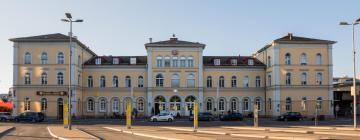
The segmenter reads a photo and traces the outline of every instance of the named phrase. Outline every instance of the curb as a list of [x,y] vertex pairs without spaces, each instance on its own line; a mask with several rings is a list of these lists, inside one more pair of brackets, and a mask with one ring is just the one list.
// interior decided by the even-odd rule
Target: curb
[[68,139],[61,137],[57,136],[51,132],[50,128],[48,127],[47,127],[49,134],[53,137],[60,140],[68,140]]
[[1,132],[0,133],[0,138],[9,132],[15,129],[14,125],[13,127],[12,125],[11,127]]
[[91,137],[95,140],[102,140],[102,139],[93,135],[88,132],[85,131],[85,130],[78,128],[76,128],[76,129],[85,134]]

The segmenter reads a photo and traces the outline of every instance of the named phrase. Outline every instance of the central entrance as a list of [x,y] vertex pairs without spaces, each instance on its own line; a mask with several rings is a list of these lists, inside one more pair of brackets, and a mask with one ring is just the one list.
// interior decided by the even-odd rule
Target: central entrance
[[159,95],[161,96],[157,96],[154,100],[154,114],[157,115],[162,111],[166,109],[165,106],[166,100],[163,96]]
[[172,116],[177,116],[178,113],[180,116],[181,106],[181,100],[179,96],[174,96],[170,98],[170,114],[174,115]]
[[192,116],[193,115],[194,103],[194,101],[197,99],[193,96],[189,96],[185,98],[185,102],[186,106],[185,116]]

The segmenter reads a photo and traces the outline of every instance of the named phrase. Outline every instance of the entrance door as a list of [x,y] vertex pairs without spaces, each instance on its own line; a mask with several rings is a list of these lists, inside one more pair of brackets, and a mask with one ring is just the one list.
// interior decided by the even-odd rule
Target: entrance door
[[155,103],[155,113],[154,111],[155,115],[158,115],[160,112],[159,106],[160,107],[159,103]]
[[57,102],[57,106],[58,114],[57,112],[58,116],[57,114],[58,118],[59,119],[63,119],[63,99],[62,98],[58,98]]
[[193,115],[194,103],[192,102],[187,102],[186,105],[186,109],[185,116],[192,116]]

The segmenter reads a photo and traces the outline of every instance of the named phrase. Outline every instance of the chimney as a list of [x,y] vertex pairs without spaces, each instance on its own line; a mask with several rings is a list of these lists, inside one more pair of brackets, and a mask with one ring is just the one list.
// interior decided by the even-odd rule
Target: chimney
[[176,36],[175,35],[174,33],[172,36],[172,38],[170,38],[171,43],[172,42],[176,42],[177,40]]
[[288,33],[289,38],[291,41],[293,36],[292,33]]
[[152,38],[149,38],[149,43],[152,43]]

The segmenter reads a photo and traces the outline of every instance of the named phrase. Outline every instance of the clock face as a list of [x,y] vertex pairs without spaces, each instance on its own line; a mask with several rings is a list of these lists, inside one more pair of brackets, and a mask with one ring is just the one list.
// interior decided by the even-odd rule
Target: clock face
[[178,55],[178,51],[176,50],[172,50],[172,55]]

